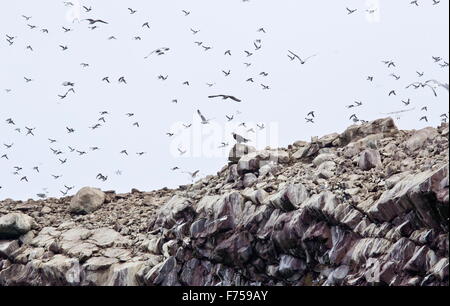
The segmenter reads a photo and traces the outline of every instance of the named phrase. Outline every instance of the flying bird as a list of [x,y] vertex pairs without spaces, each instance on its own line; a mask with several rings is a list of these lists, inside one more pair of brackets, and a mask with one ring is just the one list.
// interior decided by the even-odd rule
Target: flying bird
[[209,124],[212,119],[206,119],[206,117],[202,114],[200,110],[197,110],[197,112],[200,117],[202,121],[201,120],[201,124]]
[[191,178],[191,180],[194,180],[197,176],[199,174],[199,170],[197,170],[193,172],[184,172],[182,173],[188,174]]
[[224,100],[230,99],[237,102],[241,102],[241,100],[233,96],[228,95],[224,95],[223,94],[219,95],[211,95],[207,97],[210,98],[215,98],[220,97]]

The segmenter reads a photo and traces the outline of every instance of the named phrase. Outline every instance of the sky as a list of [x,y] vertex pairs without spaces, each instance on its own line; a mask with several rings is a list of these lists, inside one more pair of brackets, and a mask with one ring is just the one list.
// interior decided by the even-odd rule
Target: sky
[[[430,88],[405,88],[408,84],[434,79],[448,84],[448,67],[442,67],[449,57],[449,1],[442,1],[434,5],[432,0],[418,0],[419,6],[412,5],[409,0],[384,1],[228,0],[119,1],[115,0],[71,1],[72,5],[59,1],[7,1],[0,12],[0,154],[8,156],[0,159],[0,199],[11,198],[18,200],[36,198],[39,193],[59,197],[70,187],[69,196],[86,185],[126,193],[133,188],[146,191],[191,183],[189,172],[200,171],[199,177],[214,174],[227,164],[227,155],[234,142],[230,133],[236,132],[250,139],[257,148],[284,147],[296,141],[342,131],[354,122],[348,119],[354,113],[361,121],[387,117],[386,113],[409,110],[393,117],[400,129],[418,129],[441,124],[441,114],[448,113],[448,91],[439,86],[436,98]],[[216,94],[234,95],[242,102],[207,98]],[[289,50],[308,60],[302,65],[297,59],[289,60]],[[105,20],[108,24],[96,23],[97,28],[91,29],[87,18]],[[76,83],[65,99],[60,98],[70,87],[61,86],[66,81]],[[197,108],[210,120],[210,124],[201,124]],[[314,124],[305,121],[310,110],[315,112]],[[163,46],[170,49],[162,55],[150,54]],[[100,173],[108,177],[105,182],[95,177]],[[26,127],[34,128],[33,135],[26,135]],[[395,67],[388,67],[383,61],[395,62]],[[194,42],[213,48],[206,51]],[[347,108],[359,100],[362,106]],[[103,110],[106,122],[98,121]],[[127,83],[118,83],[119,77],[124,77]],[[97,130],[90,129],[97,123],[102,124]],[[14,37],[10,46],[6,35]],[[349,15],[346,8],[358,10]],[[159,75],[168,76],[166,80],[157,79]],[[426,114],[428,122],[418,120]],[[68,133],[67,127],[75,129],[75,133]],[[93,7],[89,13],[82,6]],[[394,89],[397,96],[387,94]],[[107,76],[110,84],[101,80]],[[13,118],[14,125],[5,121]],[[437,63],[432,57],[442,58]],[[57,156],[52,150],[62,151]],[[132,15],[128,8],[137,11]],[[150,28],[142,26],[147,21]],[[201,30],[195,35],[191,30]],[[71,153],[69,146],[77,150]],[[229,122],[226,115],[234,119]]]

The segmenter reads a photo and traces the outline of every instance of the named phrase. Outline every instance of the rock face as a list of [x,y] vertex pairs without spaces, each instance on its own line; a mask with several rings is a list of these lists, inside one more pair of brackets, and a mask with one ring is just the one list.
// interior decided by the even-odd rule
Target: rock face
[[237,163],[240,159],[241,157],[253,152],[257,151],[256,150],[254,147],[243,144],[236,144],[232,149],[229,154],[229,161],[232,163]]
[[73,197],[22,202],[7,200],[0,203],[0,286],[13,285],[185,285],[198,286],[221,285],[306,285],[311,286],[418,285],[449,286],[449,251],[448,228],[449,208],[448,125],[417,131],[398,131],[390,118],[349,127],[344,133],[315,138],[310,143],[298,141],[287,149],[257,151],[242,144],[238,155],[231,153],[230,164],[215,176],[210,176],[176,190],[165,189],[151,192],[134,191],[128,194],[103,193],[95,189],[82,189]]
[[79,214],[88,214],[93,212],[99,208],[104,203],[105,199],[105,194],[101,190],[94,188],[84,187],[73,197],[69,208],[72,213]]

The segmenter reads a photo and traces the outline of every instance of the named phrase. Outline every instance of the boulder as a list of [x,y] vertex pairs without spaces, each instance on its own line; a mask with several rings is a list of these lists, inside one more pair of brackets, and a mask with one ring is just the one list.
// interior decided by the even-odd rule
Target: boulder
[[229,158],[230,163],[237,163],[240,159],[243,156],[256,151],[257,150],[253,147],[248,145],[242,144],[235,144],[229,154]]
[[0,258],[8,259],[14,251],[15,251],[19,248],[19,244],[17,240],[0,240]]
[[289,211],[297,209],[304,201],[308,199],[309,195],[306,187],[301,184],[290,184],[282,189],[278,192],[266,198],[264,202],[266,204],[285,211]]
[[344,146],[351,142],[354,142],[363,138],[369,135],[382,133],[386,137],[397,134],[398,130],[392,118],[385,118],[381,119],[377,119],[377,120],[359,125],[353,125],[346,129],[339,137],[339,145]]
[[392,188],[384,192],[381,196],[368,210],[369,215],[376,220],[383,222],[388,222],[410,210],[414,210],[416,214],[415,222],[418,222],[432,228],[439,228],[445,224],[448,217],[448,197],[449,191],[448,184],[442,183],[446,181],[448,176],[448,163],[436,170],[419,173],[406,176]]
[[10,213],[0,217],[0,239],[16,239],[30,231],[33,227],[35,223],[33,218],[25,214],[21,213]]
[[317,157],[313,159],[312,163],[317,167],[318,167],[323,163],[327,161],[333,161],[336,159],[336,155],[335,154],[327,153],[321,153],[323,154],[319,154]]
[[435,128],[427,127],[416,132],[406,141],[404,145],[408,150],[413,151],[417,150],[432,142],[437,135],[438,137],[438,133]]
[[333,133],[324,136],[318,139],[317,143],[318,143],[321,148],[327,147],[331,147],[332,146],[334,141],[339,137],[339,134],[337,133]]
[[290,159],[289,155],[286,151],[282,150],[262,150],[245,155],[239,160],[237,169],[238,173],[242,175],[249,172],[255,172],[265,165],[270,164],[283,164],[288,163]]
[[244,188],[247,188],[252,186],[256,183],[258,179],[255,174],[251,173],[248,173],[244,175],[243,182]]
[[366,171],[381,165],[381,157],[378,151],[373,149],[367,149],[360,153],[358,164],[361,169],[365,171]]
[[69,209],[71,213],[78,214],[87,214],[91,213],[95,211],[101,207],[105,200],[105,194],[99,189],[88,187],[84,187],[78,191],[76,195],[71,200]]

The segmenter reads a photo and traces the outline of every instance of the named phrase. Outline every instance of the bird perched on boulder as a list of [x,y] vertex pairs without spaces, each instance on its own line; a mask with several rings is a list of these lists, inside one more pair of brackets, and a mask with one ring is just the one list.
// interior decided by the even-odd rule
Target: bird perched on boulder
[[220,97],[224,100],[230,99],[235,101],[237,102],[241,102],[241,100],[233,96],[220,94],[221,95],[211,95],[207,97],[211,99],[213,98],[217,98]]

